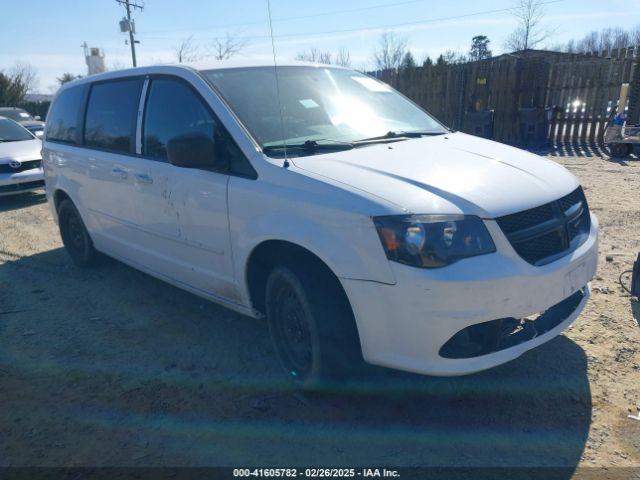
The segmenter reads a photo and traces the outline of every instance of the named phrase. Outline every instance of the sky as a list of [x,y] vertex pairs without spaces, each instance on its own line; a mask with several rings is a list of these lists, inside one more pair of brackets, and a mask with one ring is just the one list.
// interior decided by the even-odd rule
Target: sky
[[[293,60],[298,53],[313,48],[335,52],[342,48],[349,50],[353,66],[362,69],[372,68],[372,55],[382,32],[391,31],[406,38],[410,49],[420,62],[427,56],[436,57],[447,49],[467,52],[473,35],[488,35],[494,55],[502,52],[505,39],[516,26],[516,21],[508,11],[514,0],[438,0],[321,0],[271,0],[271,13],[276,55],[279,60]],[[124,43],[128,35],[119,32],[119,23],[125,12],[123,7],[113,0],[0,0],[0,70],[10,70],[18,63],[28,63],[35,68],[38,78],[33,92],[52,93],[57,87],[56,78],[67,72],[85,75],[86,67],[81,46],[86,40],[88,46],[103,48],[107,66],[113,69],[131,66],[130,47]],[[176,62],[175,48],[190,35],[202,56],[208,54],[214,39],[230,34],[246,43],[237,59],[269,61],[273,59],[267,0],[135,0],[144,6],[144,11],[134,11],[138,39],[137,52],[139,65]],[[591,31],[611,27],[631,28],[640,23],[640,0],[542,0],[546,2],[543,27],[554,33],[547,42],[550,47],[580,37]]]

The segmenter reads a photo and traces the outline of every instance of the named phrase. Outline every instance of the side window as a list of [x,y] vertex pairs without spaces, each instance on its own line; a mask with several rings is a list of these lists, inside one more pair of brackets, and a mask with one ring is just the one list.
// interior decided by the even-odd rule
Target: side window
[[214,140],[216,154],[216,162],[221,169],[227,169],[232,173],[255,178],[255,172],[226,130],[212,114],[203,101],[188,85],[181,81],[164,78],[152,79],[149,87],[142,132],[142,152],[144,156],[164,162],[168,161],[166,146],[170,139],[181,135],[193,133],[203,133]]
[[78,120],[79,116],[85,89],[84,84],[76,87],[72,87],[60,93],[47,117],[46,128],[46,139],[49,140],[75,144],[77,142]]
[[214,119],[206,107],[188,86],[179,81],[168,79],[153,79],[150,85],[148,96],[143,128],[143,155],[162,161],[167,161],[167,154],[166,145],[170,139],[180,135],[192,133],[203,133],[215,140],[215,123]]
[[84,135],[84,143],[88,146],[100,148],[119,152],[130,153],[134,152],[136,120],[142,85],[142,79],[126,79],[96,84],[92,85],[87,106]]

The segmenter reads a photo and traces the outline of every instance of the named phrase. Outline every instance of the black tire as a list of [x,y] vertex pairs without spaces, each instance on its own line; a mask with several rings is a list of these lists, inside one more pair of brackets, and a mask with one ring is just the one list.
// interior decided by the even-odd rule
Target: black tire
[[608,145],[609,150],[611,158],[624,158],[630,155],[632,148],[632,144],[618,143],[613,143]]
[[266,288],[266,311],[271,336],[281,364],[288,376],[297,387],[307,390],[315,390],[327,387],[352,375],[362,363],[362,356],[353,314],[348,300],[336,278],[326,272],[304,265],[302,266],[281,265],[274,268],[268,278]]
[[73,262],[79,267],[86,268],[94,266],[98,263],[99,255],[95,249],[79,212],[71,200],[65,199],[60,204],[58,210],[58,222],[62,240],[65,247]]

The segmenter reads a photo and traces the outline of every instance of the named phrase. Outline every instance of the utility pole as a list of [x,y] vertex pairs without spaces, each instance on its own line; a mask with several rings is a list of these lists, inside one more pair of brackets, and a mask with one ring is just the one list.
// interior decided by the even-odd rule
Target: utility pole
[[129,40],[131,48],[132,63],[135,68],[137,64],[135,46],[135,44],[140,42],[135,40],[135,25],[131,17],[131,10],[138,8],[141,12],[145,6],[134,2],[136,0],[116,0],[116,2],[126,7],[126,21],[120,21],[121,31],[128,31],[129,35]]

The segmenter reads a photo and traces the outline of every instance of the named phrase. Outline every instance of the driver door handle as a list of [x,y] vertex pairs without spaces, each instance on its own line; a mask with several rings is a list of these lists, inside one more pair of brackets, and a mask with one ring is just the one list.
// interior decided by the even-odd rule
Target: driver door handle
[[111,172],[113,176],[118,177],[122,179],[126,179],[128,177],[128,173],[125,169],[118,167],[114,167]]
[[146,174],[141,174],[137,173],[139,174],[135,174],[136,181],[140,183],[148,184],[152,184],[153,182],[153,178]]

